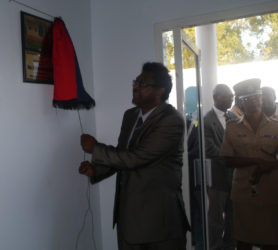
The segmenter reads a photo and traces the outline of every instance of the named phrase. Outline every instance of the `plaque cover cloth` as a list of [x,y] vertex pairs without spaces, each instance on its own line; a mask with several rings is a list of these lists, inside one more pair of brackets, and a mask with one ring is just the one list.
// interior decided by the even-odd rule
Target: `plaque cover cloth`
[[85,90],[84,88],[80,70],[73,44],[65,25],[63,21],[59,18],[55,18],[53,26],[53,42],[52,55],[53,59],[54,81],[54,89],[53,106],[56,107],[66,109],[77,109],[84,108],[88,109],[95,105],[95,102]]

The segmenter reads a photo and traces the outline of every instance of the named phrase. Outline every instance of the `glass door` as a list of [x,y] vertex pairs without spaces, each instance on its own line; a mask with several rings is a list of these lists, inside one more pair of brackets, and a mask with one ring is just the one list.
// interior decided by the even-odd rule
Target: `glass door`
[[163,61],[168,68],[171,74],[173,82],[173,89],[169,98],[169,103],[176,107],[183,116],[186,123],[186,133],[184,147],[185,151],[184,156],[183,181],[183,190],[184,200],[186,205],[187,215],[190,219],[192,228],[191,237],[188,237],[188,249],[192,249],[199,250],[208,249],[207,210],[206,186],[207,178],[205,167],[205,159],[204,136],[202,108],[200,68],[200,53],[198,49],[183,29],[177,28],[162,33]]

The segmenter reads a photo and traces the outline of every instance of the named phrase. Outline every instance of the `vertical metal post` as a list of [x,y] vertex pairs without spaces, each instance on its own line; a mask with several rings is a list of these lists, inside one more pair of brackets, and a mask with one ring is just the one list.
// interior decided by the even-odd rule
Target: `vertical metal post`
[[[184,118],[185,119],[184,99],[183,73],[182,47],[182,43],[181,30],[180,28],[177,28],[173,30],[174,42],[174,50],[175,64],[176,82],[177,104],[177,108],[180,113]],[[183,172],[182,181],[183,185],[182,187],[183,195],[183,199],[188,202],[185,202],[185,207],[190,221],[190,191],[189,180],[188,157],[187,153],[188,151],[187,146],[187,142],[186,135],[185,137],[184,143],[183,166]],[[190,236],[187,239],[187,249],[191,249],[192,245],[192,241]],[[187,134],[187,129],[185,125],[185,135]],[[186,120],[185,120],[185,124],[186,124]]]
[[182,50],[181,30],[180,28],[176,28],[173,30],[174,42],[174,50],[175,66],[176,82],[177,102],[177,108],[180,113],[184,116],[184,96],[183,77],[183,69]]
[[202,203],[201,201],[202,206],[203,228],[204,244],[205,250],[209,250],[209,242],[208,227],[208,223],[207,212],[208,204],[206,196],[207,190],[206,174],[205,159],[206,159],[205,152],[204,126],[203,122],[203,118],[202,101],[201,103],[202,98],[201,83],[200,70],[200,66],[199,57],[195,54],[196,68],[197,89],[198,95],[198,110],[199,118],[198,116],[199,124],[199,143],[201,170],[201,195]]

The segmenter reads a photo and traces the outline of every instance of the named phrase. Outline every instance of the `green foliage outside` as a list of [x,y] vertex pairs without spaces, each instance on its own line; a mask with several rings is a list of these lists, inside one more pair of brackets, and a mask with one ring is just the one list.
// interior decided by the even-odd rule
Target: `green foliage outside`
[[[195,67],[195,65],[194,56],[192,52],[188,50],[185,46],[182,47],[183,59],[183,67],[186,68],[190,68]],[[184,29],[185,32],[189,37],[194,44],[196,43],[195,34],[195,27],[191,27],[191,28]]]
[[[218,23],[216,24],[217,32],[217,43],[218,65],[236,64],[256,60],[263,60],[278,59],[278,13],[277,13],[240,19]],[[174,69],[174,50],[173,39],[171,36],[172,32],[168,32],[166,36],[166,43],[167,63],[169,69]],[[190,68],[195,67],[192,53],[183,46],[183,62],[184,68]],[[195,42],[195,27],[193,27],[184,29],[185,33],[190,37],[193,42]]]
[[217,32],[217,47],[218,65],[234,64],[239,63],[250,61],[254,60],[254,52],[248,49],[252,46],[248,44],[244,46],[242,38],[242,34],[245,30],[246,19],[238,19],[240,20],[235,20],[227,22],[218,23],[216,26]]
[[249,18],[249,22],[247,24],[246,22],[247,29],[249,29],[252,36],[253,36],[260,40],[257,45],[257,49],[260,51],[259,55],[262,60],[278,59],[278,13],[273,13],[275,14],[268,14],[263,16],[253,17]]

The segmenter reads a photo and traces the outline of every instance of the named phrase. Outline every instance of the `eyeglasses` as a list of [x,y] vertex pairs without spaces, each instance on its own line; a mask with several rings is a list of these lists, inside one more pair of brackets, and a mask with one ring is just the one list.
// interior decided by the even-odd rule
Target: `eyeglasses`
[[151,86],[151,87],[155,87],[157,86],[153,84],[149,84],[139,81],[141,82],[139,82],[135,80],[133,80],[133,86],[137,86],[136,85],[141,88]]

